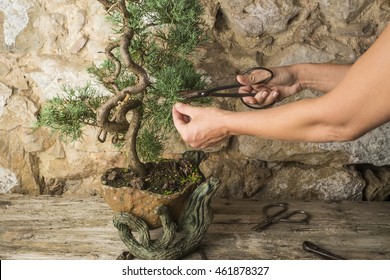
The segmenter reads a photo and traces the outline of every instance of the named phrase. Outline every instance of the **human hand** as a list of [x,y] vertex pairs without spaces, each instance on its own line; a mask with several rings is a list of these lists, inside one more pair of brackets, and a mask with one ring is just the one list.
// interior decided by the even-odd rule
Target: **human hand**
[[247,75],[238,75],[237,80],[239,83],[245,85],[239,88],[239,93],[256,93],[255,97],[244,97],[242,101],[251,105],[259,106],[259,108],[269,105],[277,101],[279,101],[302,90],[302,88],[298,80],[294,66],[284,66],[280,67],[276,67],[271,69],[274,73],[274,77],[270,81],[265,84],[253,84],[264,79],[264,71],[256,70]]
[[217,108],[207,107],[194,107],[190,105],[181,103],[176,103],[172,109],[172,113],[174,124],[177,130],[182,137],[184,141],[194,148],[204,148],[215,145],[225,138],[228,134],[227,129],[224,127],[223,122],[224,115],[228,112]]

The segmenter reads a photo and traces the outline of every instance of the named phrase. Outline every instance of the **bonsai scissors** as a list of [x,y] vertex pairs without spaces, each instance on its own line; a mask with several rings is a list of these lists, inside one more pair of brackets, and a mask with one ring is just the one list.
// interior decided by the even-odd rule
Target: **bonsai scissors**
[[[230,97],[241,98],[242,102],[242,97],[252,96],[252,97],[256,95],[256,93],[237,93],[239,92],[227,93],[219,92],[219,91],[238,88],[246,85],[238,83],[233,84],[225,85],[202,90],[184,90],[177,93],[187,99],[203,98],[208,97]],[[246,70],[241,74],[247,75],[256,70],[262,71],[261,72],[262,79],[251,85],[264,84],[264,88],[266,83],[270,81],[274,77],[274,73],[270,69],[263,67],[254,67]],[[255,109],[264,109],[272,106],[273,103],[264,106],[258,107],[252,106],[243,102],[248,107]]]
[[273,203],[267,205],[263,207],[263,212],[266,217],[266,219],[253,227],[251,229],[255,231],[261,231],[266,228],[270,225],[274,223],[280,222],[295,223],[308,223],[310,219],[310,215],[308,212],[301,210],[295,210],[288,212],[288,203]]
[[346,260],[345,258],[335,254],[329,251],[324,249],[313,243],[309,241],[304,241],[302,245],[303,250],[304,250],[307,252],[313,253],[321,259],[326,260]]

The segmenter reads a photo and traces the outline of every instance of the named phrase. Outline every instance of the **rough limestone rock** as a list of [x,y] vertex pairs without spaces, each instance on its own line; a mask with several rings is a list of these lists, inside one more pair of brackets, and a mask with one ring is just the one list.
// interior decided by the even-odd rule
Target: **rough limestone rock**
[[344,22],[348,23],[355,19],[367,6],[372,4],[374,1],[366,0],[349,0],[345,1],[329,0],[321,0],[316,2],[319,3],[321,10],[324,14],[326,19],[336,21]]
[[309,45],[293,44],[282,51],[276,55],[270,57],[265,60],[268,65],[277,66],[289,65],[296,63],[325,63],[334,61],[336,58],[336,54],[327,52]]
[[12,93],[12,89],[6,86],[5,84],[1,83],[0,84],[0,117],[4,114],[5,108],[6,103],[7,105],[8,100]]
[[237,154],[225,154],[221,155],[215,154],[210,154],[207,159],[202,162],[200,166],[203,173],[206,177],[211,177],[217,175],[222,178],[220,187],[217,193],[217,197],[236,198],[242,198],[251,197],[264,187],[266,180],[271,177],[271,170],[265,162],[256,160],[238,159]]
[[389,137],[390,133],[390,124],[388,123],[370,132],[354,141],[338,143],[307,143],[280,141],[275,141],[253,137],[245,136],[238,137],[239,149],[242,154],[248,157],[266,161],[295,161],[312,165],[319,165],[324,164],[339,165],[358,164],[367,163],[379,166],[390,165],[390,148],[389,150],[390,141]]
[[24,150],[24,146],[20,138],[26,133],[23,133],[24,129],[18,128],[11,131],[6,131],[0,130],[0,168],[7,169],[15,175],[19,183],[16,185],[12,183],[4,189],[11,189],[18,192],[35,194],[39,194],[40,190],[38,180],[39,174],[38,159],[35,153],[29,153]]
[[246,160],[237,160],[233,154],[226,157],[219,156],[214,154],[210,156],[200,166],[202,171],[208,177],[217,174],[224,179],[217,194],[218,197],[231,198],[238,198],[257,197],[263,199],[292,199],[315,200],[326,200],[330,201],[343,199],[348,200],[362,200],[363,196],[363,190],[366,184],[359,172],[352,167],[348,167],[325,165],[311,165],[295,163],[269,162],[248,159]]
[[266,186],[259,191],[256,196],[262,199],[297,200],[312,200],[314,199],[330,201],[339,200],[355,200],[360,201],[363,197],[363,191],[365,184],[359,173],[352,168],[336,168],[328,166],[323,166],[320,168],[313,166],[308,166],[296,164],[284,164],[283,168],[278,170],[274,169],[272,178],[268,181]]
[[29,1],[21,0],[2,0],[0,3],[0,10],[4,15],[3,30],[4,38],[4,42],[6,46],[11,47],[15,45],[15,40],[18,35],[27,25],[29,20],[27,12],[30,7]]
[[5,193],[12,191],[13,188],[19,185],[19,182],[15,174],[11,171],[0,167],[0,194]]
[[364,191],[364,199],[371,201],[383,201],[381,200],[388,201],[390,198],[390,167],[381,168],[373,166],[363,166],[361,172],[364,179],[367,185]]
[[240,35],[252,37],[261,35],[265,32],[270,33],[278,33],[287,30],[288,21],[296,16],[301,8],[296,6],[293,0],[282,1],[278,0],[271,0],[241,1],[233,0],[231,1],[224,1],[220,3],[220,6],[223,14],[226,18],[228,26]]

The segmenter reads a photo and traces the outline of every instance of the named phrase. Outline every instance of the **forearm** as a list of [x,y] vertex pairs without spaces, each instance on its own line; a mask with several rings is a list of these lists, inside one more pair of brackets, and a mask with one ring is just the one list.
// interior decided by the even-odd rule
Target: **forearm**
[[326,102],[317,98],[315,99],[307,99],[270,109],[264,110],[241,112],[227,112],[224,118],[223,124],[225,124],[225,132],[230,135],[246,135],[255,136],[263,138],[294,141],[315,142],[344,141],[349,139],[342,132],[342,125],[337,126],[337,121],[330,116],[327,118],[325,109],[321,103]]
[[330,91],[334,89],[345,76],[351,66],[350,64],[298,64],[294,65],[291,65],[292,71],[295,73],[301,88],[304,89],[311,89],[320,91],[325,93]]

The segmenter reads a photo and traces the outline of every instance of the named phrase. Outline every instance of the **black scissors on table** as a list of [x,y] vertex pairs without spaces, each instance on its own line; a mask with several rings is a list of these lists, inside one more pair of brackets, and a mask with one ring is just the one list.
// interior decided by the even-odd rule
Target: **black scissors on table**
[[335,254],[323,248],[322,248],[315,244],[309,241],[304,241],[302,245],[303,250],[304,250],[307,252],[312,253],[319,257],[320,259],[327,260],[346,260],[345,258]]
[[[208,97],[232,97],[241,98],[242,102],[248,107],[255,109],[263,109],[271,107],[275,103],[273,103],[259,107],[254,105],[250,105],[244,102],[242,98],[245,97],[250,96],[254,97],[257,93],[240,93],[236,92],[232,93],[224,93],[219,91],[238,88],[246,85],[238,83],[214,87],[214,88],[199,90],[187,90],[179,91],[178,94],[187,99],[203,98]],[[256,70],[261,72],[257,75],[262,76],[262,79],[253,84],[254,85],[263,84],[264,87],[267,88],[266,84],[274,77],[274,73],[270,69],[263,67],[254,67],[248,69],[243,72],[243,75],[247,75]]]
[[269,226],[274,223],[280,222],[295,223],[308,223],[310,219],[310,215],[307,211],[299,210],[288,211],[288,203],[273,203],[267,205],[263,207],[263,212],[266,217],[266,219],[253,227],[251,229],[255,231],[261,231]]

